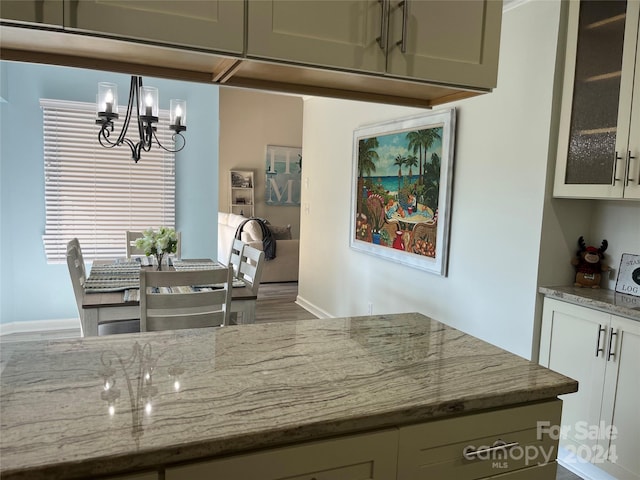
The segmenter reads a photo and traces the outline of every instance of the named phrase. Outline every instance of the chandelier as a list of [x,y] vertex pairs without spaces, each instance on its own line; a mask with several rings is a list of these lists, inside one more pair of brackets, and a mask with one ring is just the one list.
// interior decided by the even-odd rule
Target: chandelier
[[[172,136],[175,143],[177,137],[181,138],[180,147],[174,150],[167,148],[161,144],[156,135],[159,108],[158,103],[158,89],[154,87],[144,87],[140,76],[132,76],[127,109],[122,129],[117,139],[113,141],[110,137],[114,129],[114,120],[119,119],[117,85],[112,83],[102,82],[98,83],[97,114],[96,124],[102,125],[98,134],[99,143],[106,148],[111,148],[125,144],[131,149],[132,157],[136,164],[140,159],[141,153],[150,151],[152,144],[155,143],[167,152],[175,153],[180,151],[184,148],[186,141],[181,132],[186,131],[186,100],[170,99],[170,123],[169,128],[175,132]],[[127,131],[135,108],[139,137],[136,141],[126,138]]]

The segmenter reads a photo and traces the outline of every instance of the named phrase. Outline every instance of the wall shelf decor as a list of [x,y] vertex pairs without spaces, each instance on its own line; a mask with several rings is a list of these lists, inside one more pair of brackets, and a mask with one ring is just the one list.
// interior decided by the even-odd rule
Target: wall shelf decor
[[265,201],[268,206],[300,206],[301,188],[302,150],[300,147],[295,147],[268,145],[266,150],[265,187]]
[[231,170],[229,176],[229,212],[250,217],[254,217],[254,176],[252,171],[244,170]]

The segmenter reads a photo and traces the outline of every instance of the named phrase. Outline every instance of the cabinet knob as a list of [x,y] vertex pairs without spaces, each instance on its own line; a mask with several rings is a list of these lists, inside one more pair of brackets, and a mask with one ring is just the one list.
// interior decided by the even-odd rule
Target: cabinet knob
[[386,50],[387,46],[388,22],[389,22],[389,4],[390,0],[377,0],[381,5],[380,36],[376,40],[383,51]]
[[[634,156],[632,156],[631,151],[628,151],[628,157],[626,168],[627,175],[626,176],[625,186],[629,186],[629,182],[633,182],[635,181],[631,176],[631,160],[635,160],[637,158]],[[640,183],[640,173],[639,176],[638,183]]]
[[604,344],[601,348],[600,346],[600,342],[601,338],[603,332],[606,332],[606,328],[599,324],[598,329],[598,333],[596,347],[596,355],[595,353],[596,359],[599,355],[601,351],[602,352],[604,357]]
[[612,182],[612,186],[615,186],[616,181],[621,181],[621,179],[617,177],[617,167],[618,161],[622,159],[622,158],[617,151],[615,153],[613,169]]
[[403,54],[406,53],[406,48],[407,28],[408,20],[409,0],[403,0],[399,2],[398,7],[401,7],[403,10],[402,31],[402,35],[401,39],[395,44],[401,46],[401,51]]
[[607,357],[607,361],[609,361],[616,356],[616,352],[612,350],[615,345],[614,342],[614,337],[617,337],[618,332],[612,330],[611,334],[609,338],[608,352]]
[[468,446],[463,449],[463,457],[467,460],[484,459],[488,458],[486,456],[499,451],[506,451],[517,446],[519,446],[519,442],[512,442],[508,443],[501,440],[497,440],[491,447],[483,446],[477,449],[472,446]]

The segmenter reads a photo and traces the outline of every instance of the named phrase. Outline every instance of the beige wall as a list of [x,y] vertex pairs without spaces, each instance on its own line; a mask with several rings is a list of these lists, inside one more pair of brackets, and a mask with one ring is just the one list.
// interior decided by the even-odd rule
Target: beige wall
[[220,102],[219,176],[220,180],[219,197],[219,210],[225,212],[229,211],[228,185],[229,169],[253,170],[255,182],[255,216],[265,218],[275,225],[291,224],[293,238],[299,238],[300,226],[300,207],[282,206],[267,206],[264,201],[265,191],[266,145],[302,146],[302,131],[303,101],[300,97],[225,87],[221,87],[219,92]]

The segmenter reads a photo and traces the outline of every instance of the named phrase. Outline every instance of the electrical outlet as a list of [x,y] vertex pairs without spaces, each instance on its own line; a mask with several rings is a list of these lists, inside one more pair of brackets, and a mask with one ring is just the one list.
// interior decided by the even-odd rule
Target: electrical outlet
[[373,306],[372,302],[368,302],[367,309],[368,316],[373,314]]

